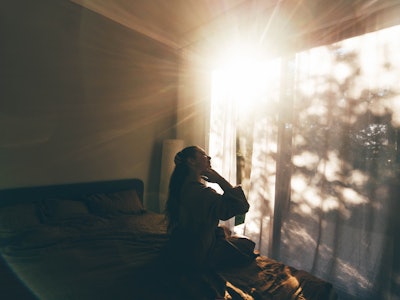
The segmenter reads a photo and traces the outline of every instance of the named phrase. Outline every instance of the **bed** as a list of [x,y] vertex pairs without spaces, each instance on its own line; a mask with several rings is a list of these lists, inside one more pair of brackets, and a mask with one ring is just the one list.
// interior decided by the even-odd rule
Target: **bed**
[[[196,282],[175,277],[174,267],[165,263],[165,248],[168,242],[164,215],[146,210],[143,205],[144,182],[140,179],[129,179],[0,190],[0,291],[1,299],[43,299],[47,300],[80,299],[208,299]],[[258,255],[247,263],[228,268],[218,274],[223,279],[230,297],[234,299],[335,299],[336,296],[331,284],[304,271],[296,269],[262,255]],[[214,282],[207,282],[211,287]]]

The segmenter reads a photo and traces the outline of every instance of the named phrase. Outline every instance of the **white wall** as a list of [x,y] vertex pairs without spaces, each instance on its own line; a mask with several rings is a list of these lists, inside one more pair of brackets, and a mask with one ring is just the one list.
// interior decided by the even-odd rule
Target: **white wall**
[[177,94],[177,54],[172,50],[68,1],[39,0],[35,1],[26,0],[20,1],[7,0],[2,2],[0,10],[0,36],[1,40],[0,57],[0,189],[5,188],[137,177],[145,180],[147,204],[157,211],[162,140],[175,137]]
[[197,60],[200,58],[189,48],[181,50],[180,56],[179,75],[178,102],[177,121],[177,138],[184,140],[186,146],[193,145],[197,145],[204,148],[207,144],[207,135],[209,123],[208,115],[211,92],[211,86],[210,75],[208,65],[202,65],[202,60]]

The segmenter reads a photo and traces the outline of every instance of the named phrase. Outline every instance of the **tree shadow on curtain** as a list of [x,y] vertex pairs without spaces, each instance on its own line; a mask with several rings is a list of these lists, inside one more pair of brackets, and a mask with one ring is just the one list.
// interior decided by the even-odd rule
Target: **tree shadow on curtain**
[[[397,58],[400,48],[400,33],[400,25],[380,31],[300,53],[286,62],[286,78],[292,78],[294,103],[292,122],[283,124],[291,130],[292,138],[290,143],[291,162],[279,163],[280,148],[276,145],[276,152],[267,149],[274,141],[266,136],[272,126],[279,127],[278,122],[266,124],[262,119],[255,125],[255,133],[259,134],[256,128],[264,126],[264,136],[254,138],[251,183],[249,197],[252,207],[246,219],[245,234],[254,239],[262,252],[297,268],[306,270],[333,283],[341,299],[398,299],[400,282],[398,257],[399,249],[399,223],[395,215],[398,211],[399,163],[400,92],[397,87],[400,77],[400,62]],[[287,193],[278,193],[280,185],[285,181],[287,176],[291,177]],[[288,172],[267,171],[271,163],[275,166],[289,168]],[[271,231],[279,232],[278,242]],[[277,216],[277,205],[281,205],[280,216]],[[273,218],[279,218],[281,223],[271,222]],[[278,250],[272,251],[277,244]]]

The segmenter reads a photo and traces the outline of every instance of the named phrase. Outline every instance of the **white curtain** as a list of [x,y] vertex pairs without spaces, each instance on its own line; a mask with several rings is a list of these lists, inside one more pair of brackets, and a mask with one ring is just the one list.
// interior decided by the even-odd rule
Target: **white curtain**
[[[294,267],[308,271],[332,283],[338,292],[340,299],[400,299],[399,248],[399,222],[395,216],[399,207],[398,200],[395,195],[399,185],[400,141],[399,129],[400,125],[400,25],[342,41],[329,46],[318,47],[280,60],[282,68],[277,70],[276,78],[285,84],[272,84],[265,97],[273,104],[278,96],[280,107],[276,112],[266,105],[258,106],[256,115],[252,115],[251,136],[247,140],[252,141],[251,170],[248,197],[251,207],[245,219],[244,233],[256,242],[261,253],[272,257]],[[237,128],[237,108],[238,102],[231,103],[223,102],[218,110],[213,106],[211,119],[220,121],[211,125],[210,149],[223,166],[233,167],[236,154],[233,150],[237,132],[228,126]],[[228,144],[231,148],[225,153]]]
[[291,265],[308,271],[333,283],[342,299],[397,299],[391,286],[391,280],[395,280],[392,267],[394,261],[395,229],[391,212],[397,201],[391,192],[393,185],[398,183],[397,173],[399,164],[400,90],[399,86],[400,78],[400,25],[346,40],[330,46],[316,48],[296,55],[294,59],[295,71],[293,119],[291,184],[289,193],[290,203],[282,218],[280,243],[277,257]]
[[[216,170],[234,186],[236,183],[236,114],[237,109],[236,105],[232,105],[232,99],[231,90],[224,87],[224,74],[215,70],[212,77],[212,87],[213,87],[210,112],[210,121],[209,144],[208,154],[212,157],[211,162],[212,167]],[[221,221],[221,225],[227,226],[228,228],[233,229],[234,225],[234,219],[226,221]],[[222,192],[218,184],[207,184],[220,192]]]
[[272,240],[272,230],[275,193],[276,170],[274,157],[277,152],[277,133],[275,123],[269,117],[265,117],[258,120],[254,126],[254,140],[252,152],[250,180],[248,199],[250,205],[250,209],[246,216],[243,233],[257,244],[257,249],[264,254],[269,254]]

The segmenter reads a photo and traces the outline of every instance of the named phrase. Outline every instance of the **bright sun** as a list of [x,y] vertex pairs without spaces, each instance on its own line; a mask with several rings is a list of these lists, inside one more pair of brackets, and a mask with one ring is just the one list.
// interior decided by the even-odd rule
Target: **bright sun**
[[279,74],[279,65],[277,61],[264,59],[254,51],[235,51],[237,52],[227,54],[219,67],[215,69],[212,75],[213,97],[213,101],[223,101],[234,102],[240,107],[247,109],[254,109],[260,101],[263,102],[267,97],[268,90],[271,86],[271,82],[277,79]]

